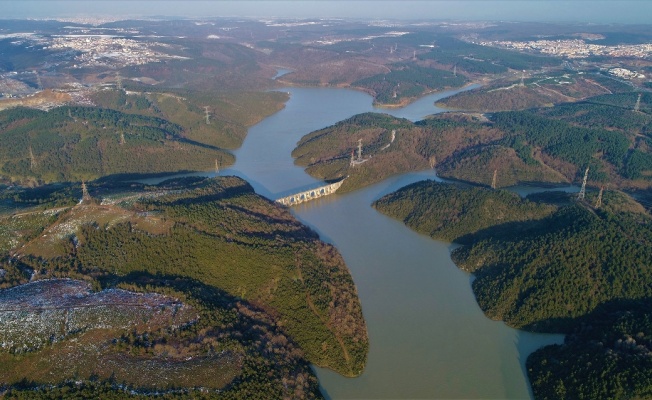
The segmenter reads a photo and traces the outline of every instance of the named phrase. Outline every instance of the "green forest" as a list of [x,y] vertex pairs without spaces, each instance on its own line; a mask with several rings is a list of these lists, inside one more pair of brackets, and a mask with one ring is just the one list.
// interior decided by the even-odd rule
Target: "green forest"
[[530,201],[507,192],[426,181],[407,186],[376,201],[373,206],[380,211],[403,222],[412,229],[439,239],[466,244],[453,251],[452,258],[459,267],[475,276],[472,286],[479,305],[489,318],[505,321],[510,326],[531,331],[569,334],[564,344],[548,346],[533,353],[527,360],[527,370],[536,399],[646,398],[651,394],[649,300],[652,296],[651,251],[652,219],[638,203],[623,193],[607,192],[599,209],[586,203],[597,200],[594,192],[584,202],[571,200],[569,195],[552,193],[532,195]]
[[[8,181],[45,183],[67,181],[90,180],[113,174],[138,173],[144,174],[185,171],[204,171],[214,169],[216,162],[221,167],[232,165],[235,159],[229,151],[238,148],[246,135],[248,127],[280,109],[287,98],[286,94],[277,92],[255,93],[210,94],[183,90],[128,94],[121,90],[103,90],[95,93],[93,99],[100,107],[62,106],[47,112],[19,107],[0,112],[0,176]],[[206,123],[205,103],[209,114],[209,123]]]
[[366,78],[353,82],[350,86],[361,88],[369,91],[374,95],[374,104],[385,105],[398,105],[403,104],[407,101],[415,99],[429,92],[450,88],[463,86],[468,81],[463,75],[455,75],[450,71],[446,71],[438,69],[421,67],[416,65],[402,63],[391,65],[391,72]]
[[489,317],[502,320],[515,327],[544,332],[568,332],[574,324],[573,320],[594,310],[598,305],[617,299],[640,299],[650,296],[649,282],[652,278],[648,264],[652,258],[649,245],[652,222],[646,214],[614,213],[603,210],[594,211],[578,204],[562,208],[550,216],[524,227],[516,227],[513,235],[504,235],[498,240],[485,239],[454,252],[453,259],[460,267],[476,276],[473,287],[478,303]]
[[[495,171],[498,187],[506,187],[525,182],[540,182],[559,183],[580,182],[589,167],[589,184],[599,186],[607,184],[622,188],[648,187],[652,184],[651,117],[645,113],[606,103],[603,95],[597,100],[562,104],[551,108],[498,112],[479,117],[473,114],[451,112],[434,115],[415,123],[387,115],[368,113],[355,116],[304,136],[298,143],[292,154],[297,165],[304,166],[309,174],[319,179],[334,180],[348,177],[340,190],[349,191],[374,183],[394,174],[435,167],[439,176],[490,186]],[[357,160],[357,146],[361,139],[363,159]],[[394,131],[395,142],[390,142]]]
[[[197,357],[204,363],[194,368],[226,368],[218,354],[230,354],[229,359],[241,360],[227,368],[233,380],[213,383],[215,389],[201,394],[206,398],[247,398],[264,396],[283,397],[320,397],[316,380],[307,362],[332,369],[349,377],[360,374],[366,362],[368,343],[366,327],[354,284],[343,260],[335,248],[320,241],[316,233],[301,224],[286,210],[255,194],[251,186],[238,177],[211,179],[186,178],[164,182],[157,186],[128,188],[129,192],[142,191],[136,202],[131,194],[116,205],[80,204],[44,219],[34,217],[11,229],[25,229],[31,225],[34,232],[21,240],[48,242],[37,226],[74,224],[73,214],[81,222],[72,235],[60,239],[65,254],[51,257],[23,254],[19,263],[3,261],[0,282],[3,286],[24,283],[30,277],[26,271],[36,270],[38,279],[72,278],[90,281],[97,290],[119,288],[140,292],[156,292],[181,299],[199,312],[199,321],[180,328],[140,328],[125,332],[82,331],[78,338],[80,346],[88,340],[108,340],[112,345],[98,354],[82,352],[71,368],[83,369],[90,358],[99,360],[95,369],[76,377],[48,362],[48,358],[61,356],[70,342],[54,342],[45,350],[32,350],[21,356],[0,352],[3,365],[15,365],[2,380],[15,383],[7,394],[19,398],[34,395],[33,389],[46,383],[56,385],[43,393],[44,398],[63,393],[102,393],[128,388],[145,394],[157,389],[170,393],[200,395],[191,387],[183,386],[183,382],[193,382],[191,375],[176,379],[178,387],[162,386],[154,382],[141,386],[128,376],[129,367],[149,359],[165,376],[176,358]],[[123,367],[113,372],[108,366],[115,357],[124,358]],[[15,371],[28,371],[38,366],[43,372],[18,376]],[[106,189],[97,182],[91,192],[106,190],[113,184],[108,181]],[[83,385],[71,385],[71,379],[82,379]],[[108,212],[119,217],[109,220],[102,216]],[[62,191],[49,195],[55,200]],[[23,192],[18,199],[31,197]],[[132,215],[126,221],[121,215]]]
[[18,108],[0,112],[0,161],[2,174],[9,180],[20,181],[32,180],[46,182],[81,180],[89,180],[108,175],[122,173],[152,173],[185,170],[208,170],[212,168],[216,159],[225,165],[233,164],[234,158],[230,153],[219,148],[190,140],[183,136],[183,128],[164,119],[125,113],[109,109],[85,107],[60,107],[49,112]]
[[527,371],[535,398],[540,399],[590,399],[605,398],[616,399],[649,398],[652,394],[652,384],[651,343],[652,322],[650,318],[650,298],[630,301],[625,300],[609,302],[600,306],[593,312],[580,320],[577,328],[567,336],[564,344],[546,347],[538,350],[527,358]]
[[414,230],[428,235],[435,239],[461,243],[471,243],[479,239],[478,233],[497,225],[541,219],[557,210],[554,206],[521,199],[518,195],[505,191],[474,187],[463,188],[457,185],[430,181],[421,181],[402,188],[381,198],[373,203],[374,208],[383,213],[401,221]]

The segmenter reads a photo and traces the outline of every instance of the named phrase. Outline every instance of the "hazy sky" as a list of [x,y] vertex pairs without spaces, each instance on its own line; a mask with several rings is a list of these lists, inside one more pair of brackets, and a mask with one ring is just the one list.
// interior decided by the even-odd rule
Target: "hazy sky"
[[646,0],[576,0],[572,1],[560,0],[465,0],[461,1],[439,0],[407,1],[358,1],[336,0],[308,1],[252,1],[210,1],[200,0],[172,1],[142,0],[138,1],[118,0],[74,0],[70,1],[50,0],[0,0],[0,18],[34,18],[88,16],[124,17],[145,16],[214,17],[224,16],[275,17],[340,17],[412,19],[506,20],[521,21],[569,21],[603,23],[651,23],[652,1]]

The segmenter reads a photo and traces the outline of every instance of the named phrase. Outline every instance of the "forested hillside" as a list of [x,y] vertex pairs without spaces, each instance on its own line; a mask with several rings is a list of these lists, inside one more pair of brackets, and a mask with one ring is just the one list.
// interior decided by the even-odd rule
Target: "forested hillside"
[[485,112],[491,112],[528,109],[542,107],[550,107],[554,105],[570,102],[581,101],[591,97],[603,95],[610,96],[614,93],[629,92],[633,90],[631,86],[613,78],[599,73],[581,73],[566,70],[562,71],[536,73],[532,74],[523,72],[495,80],[474,90],[462,92],[436,102],[438,106],[463,110]]
[[[569,202],[569,194],[557,193],[531,195],[533,202],[506,192],[425,181],[409,185],[374,202],[376,209],[403,222],[413,229],[437,239],[452,240],[465,244],[453,251],[452,257],[458,266],[474,275],[473,290],[480,307],[491,319],[502,320],[514,327],[533,331],[568,333],[565,344],[548,346],[533,353],[527,360],[528,373],[536,399],[646,398],[651,394],[649,315],[652,276],[651,253],[652,219],[642,206],[626,195],[618,192],[606,192],[601,207],[596,209],[583,202]],[[594,203],[597,196],[592,192],[587,201]]]
[[459,267],[477,276],[472,286],[479,305],[489,317],[506,321],[511,326],[537,331],[556,332],[569,332],[575,325],[575,319],[587,315],[603,303],[620,299],[643,299],[652,295],[649,283],[652,282],[652,252],[649,241],[652,233],[652,220],[648,215],[625,212],[617,213],[604,210],[595,211],[581,205],[571,205],[563,208],[544,219],[513,230],[513,234],[506,233],[497,240],[486,239],[455,251],[452,257]]
[[[315,380],[307,361],[350,376],[358,375],[364,367],[368,346],[367,333],[355,287],[348,271],[336,249],[320,241],[315,233],[295,220],[288,211],[255,194],[245,181],[232,177],[205,180],[189,179],[165,182],[159,186],[140,189],[140,195],[127,194],[122,201],[119,196],[109,205],[86,202],[38,217],[39,210],[18,218],[22,223],[7,226],[26,233],[5,245],[19,261],[3,262],[0,284],[11,287],[27,281],[31,270],[37,271],[35,279],[72,278],[89,281],[96,289],[122,288],[138,292],[156,292],[179,298],[199,313],[199,319],[179,328],[142,326],[132,331],[115,328],[103,333],[91,327],[82,332],[79,347],[93,340],[112,345],[98,349],[91,347],[62,369],[55,364],[54,359],[67,359],[68,338],[55,339],[47,350],[26,348],[27,357],[0,352],[4,365],[14,365],[1,380],[15,383],[28,379],[11,391],[24,396],[23,390],[46,383],[55,385],[50,393],[66,390],[67,380],[77,377],[86,382],[84,387],[94,393],[116,390],[116,382],[124,381],[123,387],[144,390],[170,390],[166,383],[128,377],[130,372],[149,362],[163,376],[172,376],[178,368],[188,372],[173,379],[182,393],[192,393],[197,384],[191,374],[204,374],[207,368],[227,369],[221,381],[207,380],[199,385],[210,388],[208,398],[219,396],[213,389],[229,388],[224,394],[238,398],[247,398],[276,393],[275,397],[320,397]],[[95,369],[86,369],[90,358],[99,360]],[[195,360],[193,366],[180,364],[181,357]],[[38,366],[41,372],[28,375],[20,373]],[[103,189],[101,183],[92,188],[92,194]],[[122,360],[122,367],[117,368],[114,360]]]
[[462,86],[468,81],[463,75],[455,75],[449,71],[431,68],[427,68],[409,64],[396,64],[391,66],[390,72],[376,75],[353,82],[351,86],[363,89],[373,94],[375,104],[383,106],[403,106],[429,92]]
[[462,188],[456,185],[431,181],[421,181],[402,188],[377,200],[373,205],[380,212],[402,221],[411,228],[421,233],[427,234],[435,239],[465,243],[470,243],[478,239],[477,233],[487,228],[504,224],[513,226],[512,222],[537,220],[553,213],[557,207],[523,200],[518,195],[504,191],[494,191],[484,188],[472,187]]
[[60,107],[48,112],[19,108],[8,110],[0,113],[0,159],[2,175],[12,180],[35,180],[48,182],[90,179],[117,173],[141,173],[172,172],[182,170],[207,170],[213,168],[215,159],[226,165],[231,164],[234,159],[231,154],[219,148],[194,141],[183,137],[183,127],[161,118],[129,114],[109,109],[85,107]]
[[652,346],[650,334],[652,330],[652,323],[649,310],[652,305],[648,298],[640,301],[615,301],[602,305],[592,313],[581,320],[580,326],[567,337],[563,345],[548,346],[533,353],[527,359],[527,370],[535,398],[540,399],[589,399],[608,398],[612,399],[649,398],[652,394]]
[[[306,135],[300,140],[292,154],[298,165],[305,166],[308,173],[318,178],[332,180],[348,177],[341,190],[352,190],[380,180],[390,175],[417,169],[435,168],[439,176],[490,186],[495,172],[497,187],[505,187],[524,182],[544,182],[557,183],[580,182],[589,167],[589,185],[600,186],[607,184],[623,188],[646,188],[652,185],[652,158],[651,147],[652,117],[644,112],[606,103],[637,99],[632,93],[628,98],[621,95],[603,96],[580,103],[568,103],[551,108],[499,112],[484,116],[474,114],[452,113],[438,114],[414,123],[386,115],[374,114],[362,114]],[[361,139],[363,157],[358,160],[357,145]]]

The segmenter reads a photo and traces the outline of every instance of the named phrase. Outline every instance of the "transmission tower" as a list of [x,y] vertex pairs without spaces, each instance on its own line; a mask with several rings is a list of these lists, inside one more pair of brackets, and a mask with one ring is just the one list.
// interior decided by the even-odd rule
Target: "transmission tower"
[[640,92],[638,95],[638,97],[634,107],[633,111],[638,112],[640,109],[640,103],[642,95]]
[[219,174],[219,165],[217,157],[215,160],[215,173],[216,175]]
[[362,159],[362,139],[359,139],[358,144],[358,161],[361,161]]
[[456,67],[457,69],[456,65],[455,63],[453,71],[455,78],[456,76]]
[[351,150],[351,156],[350,165],[352,168],[355,164],[355,160],[354,155],[355,154],[354,150]]
[[204,108],[205,112],[206,124],[209,125],[210,125],[210,123],[209,116],[210,118],[209,106],[205,106]]
[[38,73],[35,69],[34,71],[33,71],[36,76],[38,88],[40,90],[44,89],[43,88],[43,87],[40,75]]
[[601,186],[598,196],[595,206],[596,209],[600,208],[600,207],[602,204],[602,198],[604,187],[605,186]]
[[31,146],[29,146],[30,165],[30,170],[34,171],[33,170],[37,167],[37,162],[35,157]]
[[521,75],[520,86],[523,87],[525,86],[524,81],[524,73],[523,71]]
[[82,189],[82,197],[81,202],[90,202],[92,199],[88,191],[85,181],[82,180],[82,185],[81,183]]
[[493,175],[492,181],[491,188],[495,190],[496,189],[497,177],[497,169],[495,169]]
[[586,185],[589,171],[589,167],[588,166],[585,172],[582,185],[577,199],[580,200],[584,200],[585,198]]

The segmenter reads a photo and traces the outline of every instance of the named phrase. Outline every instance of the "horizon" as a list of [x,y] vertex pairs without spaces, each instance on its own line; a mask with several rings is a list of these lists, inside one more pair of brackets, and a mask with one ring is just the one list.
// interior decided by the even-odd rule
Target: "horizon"
[[648,16],[652,14],[652,3],[640,0],[610,1],[575,1],[471,0],[456,1],[446,0],[374,1],[288,1],[210,1],[203,0],[187,1],[144,1],[106,0],[87,2],[72,0],[23,0],[19,1],[2,0],[4,11],[0,19],[61,19],[84,18],[112,19],[166,18],[170,19],[216,18],[220,17],[294,19],[325,18],[412,20],[506,21],[521,22],[607,24],[650,24]]

